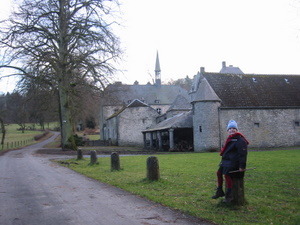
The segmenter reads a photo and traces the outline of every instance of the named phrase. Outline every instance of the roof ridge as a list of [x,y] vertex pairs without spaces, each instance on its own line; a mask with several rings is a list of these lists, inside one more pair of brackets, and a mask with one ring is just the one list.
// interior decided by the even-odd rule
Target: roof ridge
[[300,74],[263,74],[247,73],[240,74],[232,73],[227,73],[211,72],[206,72],[206,71],[202,74],[206,75],[204,74],[209,74],[224,75],[233,75],[248,76],[300,76]]

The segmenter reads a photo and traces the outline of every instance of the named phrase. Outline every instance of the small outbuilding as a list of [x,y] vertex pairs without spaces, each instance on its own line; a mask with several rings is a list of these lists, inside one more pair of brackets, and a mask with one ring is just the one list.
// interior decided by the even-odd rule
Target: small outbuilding
[[142,131],[144,139],[144,148],[149,149],[155,149],[161,151],[193,151],[193,130],[192,113],[190,110],[189,112],[185,112],[178,114],[152,126],[147,129]]
[[145,129],[155,123],[155,118],[159,115],[157,111],[153,108],[137,99],[135,99],[129,104],[125,107],[118,111],[106,120],[106,126],[104,130],[107,136],[107,139],[111,145],[130,146],[143,146],[143,136],[141,132],[137,132]]

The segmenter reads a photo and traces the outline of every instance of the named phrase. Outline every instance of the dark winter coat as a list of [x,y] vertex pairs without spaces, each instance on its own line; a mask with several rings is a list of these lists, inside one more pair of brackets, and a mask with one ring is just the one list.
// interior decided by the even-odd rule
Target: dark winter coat
[[225,148],[222,152],[222,157],[221,166],[224,167],[228,167],[237,169],[241,168],[244,169],[246,168],[247,154],[247,148],[248,142],[244,137],[242,134],[238,133],[235,135],[227,140]]

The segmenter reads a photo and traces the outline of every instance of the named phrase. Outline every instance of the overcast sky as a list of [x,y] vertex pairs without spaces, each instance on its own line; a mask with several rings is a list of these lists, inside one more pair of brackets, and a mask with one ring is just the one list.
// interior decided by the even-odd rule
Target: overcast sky
[[229,65],[238,66],[245,73],[272,74],[300,74],[300,42],[299,38],[300,20],[300,8],[299,1],[293,0],[187,0],[183,1],[175,0],[123,0],[123,11],[127,20],[125,24],[126,29],[122,36],[123,44],[127,49],[127,63],[122,64],[127,71],[125,75],[129,83],[133,83],[136,78],[141,84],[151,80],[149,74],[154,75],[156,51],[159,52],[162,80],[183,78],[187,75],[193,77],[203,66],[207,72],[219,72],[223,61]]
[[[300,0],[177,0],[120,0],[123,20],[122,27],[115,32],[120,36],[122,46],[125,50],[124,59],[119,68],[125,72],[117,74],[117,79],[125,83],[132,84],[136,79],[141,84],[146,84],[154,75],[156,53],[158,50],[160,61],[162,82],[174,79],[183,78],[187,76],[192,77],[203,67],[209,72],[219,72],[224,60],[226,64],[239,67],[244,73],[267,74],[300,74]],[[5,15],[6,5],[9,0],[0,0],[0,15]],[[0,83],[2,90],[4,83]]]

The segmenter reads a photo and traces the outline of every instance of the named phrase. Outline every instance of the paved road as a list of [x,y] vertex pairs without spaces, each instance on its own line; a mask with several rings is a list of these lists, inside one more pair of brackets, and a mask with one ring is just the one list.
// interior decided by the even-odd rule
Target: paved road
[[8,152],[0,157],[0,225],[7,225],[83,225],[133,225],[141,224],[145,225],[164,224],[180,224],[184,225],[201,224],[209,224],[209,223],[184,215],[178,212],[141,198],[119,189],[88,178],[77,173],[67,168],[59,166],[49,160],[49,156],[39,155],[33,153],[38,149],[55,139],[55,135],[49,139],[41,143],[18,150]]

